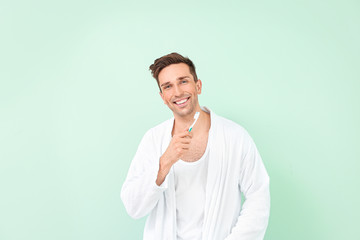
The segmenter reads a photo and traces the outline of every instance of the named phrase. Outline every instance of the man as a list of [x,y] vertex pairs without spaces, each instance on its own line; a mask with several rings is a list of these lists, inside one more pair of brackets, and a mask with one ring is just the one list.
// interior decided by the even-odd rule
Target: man
[[[160,96],[173,113],[174,117],[147,131],[140,144],[131,165],[121,192],[121,197],[127,211],[134,219],[149,215],[146,222],[143,239],[148,240],[254,240],[263,239],[267,227],[270,209],[269,178],[255,145],[253,141],[244,128],[233,122],[217,115],[207,107],[200,107],[198,97],[202,90],[202,82],[197,77],[194,65],[191,60],[176,53],[171,53],[155,60],[150,67],[153,76],[157,81],[160,91]],[[193,124],[196,112],[201,113],[191,131],[189,127]],[[241,192],[246,199],[241,207]]]

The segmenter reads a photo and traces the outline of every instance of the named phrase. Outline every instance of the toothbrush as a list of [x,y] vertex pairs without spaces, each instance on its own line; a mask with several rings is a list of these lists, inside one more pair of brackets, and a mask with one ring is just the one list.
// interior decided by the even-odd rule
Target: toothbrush
[[191,126],[189,127],[189,131],[190,133],[192,129],[198,119],[198,118],[200,114],[200,112],[196,112],[194,116],[194,120],[195,119]]

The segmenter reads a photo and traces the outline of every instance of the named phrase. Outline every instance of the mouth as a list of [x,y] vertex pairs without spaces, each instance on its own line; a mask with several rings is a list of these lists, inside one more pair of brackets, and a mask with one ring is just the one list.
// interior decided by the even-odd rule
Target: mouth
[[182,107],[186,105],[190,97],[188,97],[186,98],[180,99],[176,101],[173,102],[174,104],[180,107]]

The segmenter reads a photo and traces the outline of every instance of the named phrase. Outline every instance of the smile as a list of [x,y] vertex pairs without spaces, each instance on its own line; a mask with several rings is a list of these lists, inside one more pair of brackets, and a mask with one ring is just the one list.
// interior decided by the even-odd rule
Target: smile
[[180,106],[180,107],[185,105],[190,97],[183,99],[173,102],[177,105]]

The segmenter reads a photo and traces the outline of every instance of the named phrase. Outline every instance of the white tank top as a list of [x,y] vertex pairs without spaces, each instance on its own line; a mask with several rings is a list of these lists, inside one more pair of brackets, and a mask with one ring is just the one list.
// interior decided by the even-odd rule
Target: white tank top
[[201,240],[202,234],[202,229],[204,217],[205,196],[205,192],[207,176],[209,152],[208,144],[204,154],[200,159],[194,162],[186,162],[182,160],[178,160],[174,165],[175,188],[176,200],[176,210],[177,232],[177,240]]

